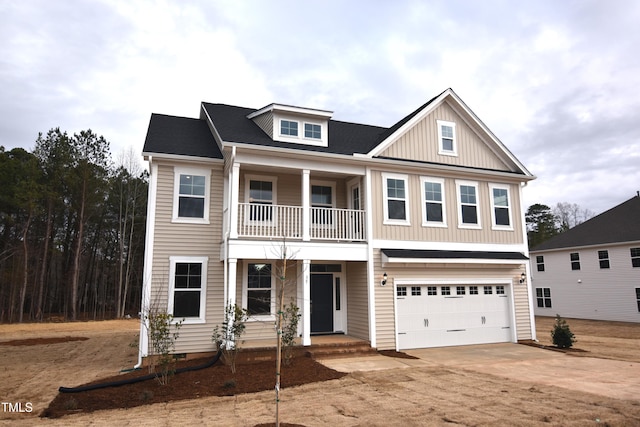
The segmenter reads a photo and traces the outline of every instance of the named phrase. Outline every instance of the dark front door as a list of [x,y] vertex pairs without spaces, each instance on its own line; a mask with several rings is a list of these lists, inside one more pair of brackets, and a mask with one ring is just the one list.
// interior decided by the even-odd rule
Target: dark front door
[[333,318],[333,274],[312,274],[310,290],[311,296],[311,333],[330,333],[334,331]]

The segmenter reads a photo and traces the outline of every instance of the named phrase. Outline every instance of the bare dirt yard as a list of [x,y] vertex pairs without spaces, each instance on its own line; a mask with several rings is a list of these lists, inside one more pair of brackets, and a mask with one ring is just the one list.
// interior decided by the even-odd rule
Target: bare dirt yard
[[[336,379],[283,388],[281,395],[281,421],[308,426],[335,425],[348,426],[479,425],[495,426],[542,425],[582,426],[587,425],[640,426],[640,400],[623,400],[547,385],[514,380],[464,369],[442,366],[359,372],[355,372]],[[0,425],[39,425],[150,426],[195,425],[248,426],[274,421],[274,390],[220,397],[214,396],[174,401],[170,398],[126,409],[101,410],[88,413],[80,412],[55,419],[38,417],[58,395],[58,386],[76,386],[116,375],[123,369],[131,368],[137,361],[136,345],[139,328],[137,320],[13,325],[0,325],[0,401]],[[578,340],[572,355],[640,362],[640,324],[586,321],[567,319]],[[542,344],[551,345],[550,332],[554,318],[536,318],[538,337]],[[134,399],[155,401],[155,393],[139,393]],[[192,383],[215,381],[203,374]],[[14,412],[18,407],[24,412]]]

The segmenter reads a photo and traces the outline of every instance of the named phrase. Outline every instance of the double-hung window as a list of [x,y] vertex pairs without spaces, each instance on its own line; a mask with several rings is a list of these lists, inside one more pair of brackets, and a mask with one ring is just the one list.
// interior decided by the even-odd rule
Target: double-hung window
[[513,230],[511,215],[511,204],[509,187],[505,185],[490,184],[489,186],[491,195],[492,217],[493,227],[494,229]]
[[333,196],[335,192],[335,183],[324,183],[318,182],[316,183],[312,183],[311,188],[312,225],[322,225],[329,226],[333,225],[333,213],[334,201]]
[[169,304],[168,310],[176,320],[185,319],[185,323],[201,323],[205,321],[205,312],[207,272],[208,257],[192,257],[172,256],[170,259],[170,266],[169,271],[170,275]]
[[544,272],[545,271],[544,256],[536,256],[536,259],[537,271],[542,272]]
[[409,225],[410,221],[409,216],[408,179],[407,175],[387,174],[382,175],[383,182],[384,216],[385,219],[384,224],[396,224]]
[[574,270],[581,270],[580,259],[579,253],[570,253],[571,269]]
[[640,267],[640,247],[636,248],[630,248],[630,253],[632,265],[632,267]]
[[599,265],[600,269],[609,269],[610,267],[610,262],[609,257],[608,250],[599,250],[598,253]]
[[456,125],[454,122],[451,122],[439,120],[437,122],[438,129],[438,133],[439,147],[438,153],[442,155],[457,156]]
[[457,182],[458,200],[458,225],[462,228],[480,228],[480,217],[478,197],[478,186],[477,182],[459,181]]
[[437,178],[421,177],[422,189],[423,221],[423,226],[433,226],[446,227],[446,207],[444,187],[444,180]]
[[180,168],[175,168],[174,173],[174,189],[173,212],[172,221],[177,222],[208,223],[209,219],[209,194],[210,170],[202,169]]
[[277,183],[276,178],[272,177],[247,175],[245,179],[246,193],[246,201],[248,204],[248,212],[245,212],[245,221],[258,222],[270,222],[274,221],[274,206],[276,202],[276,189]]
[[272,304],[274,300],[273,295],[274,290],[272,272],[272,265],[268,263],[247,263],[247,270],[246,303],[244,304],[250,315],[258,316],[263,315],[271,315],[272,311]]

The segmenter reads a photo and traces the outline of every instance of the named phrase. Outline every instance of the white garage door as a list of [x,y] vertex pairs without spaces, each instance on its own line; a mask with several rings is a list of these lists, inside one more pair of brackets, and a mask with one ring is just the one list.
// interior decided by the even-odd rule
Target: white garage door
[[509,286],[503,285],[488,285],[432,286],[423,285],[419,286],[396,286],[397,309],[398,349],[405,349],[505,342],[511,341],[512,337],[510,309]]

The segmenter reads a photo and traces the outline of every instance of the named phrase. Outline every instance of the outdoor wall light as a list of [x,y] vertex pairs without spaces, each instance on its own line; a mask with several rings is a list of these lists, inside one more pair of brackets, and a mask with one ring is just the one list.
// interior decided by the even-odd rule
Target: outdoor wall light
[[388,277],[386,271],[383,275],[383,277],[380,283],[381,286],[385,286],[387,282]]
[[524,284],[526,281],[526,274],[523,272],[520,277],[519,283],[522,284]]

